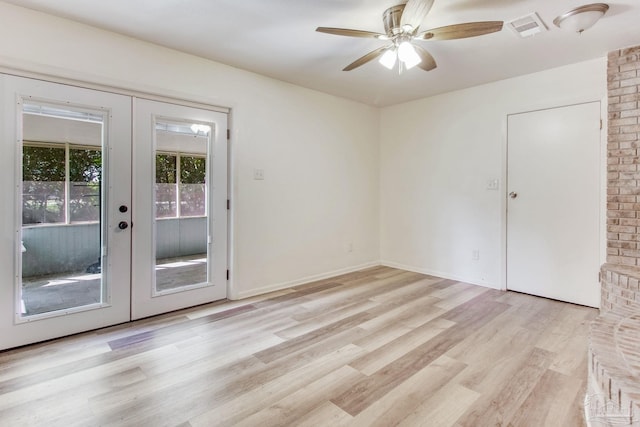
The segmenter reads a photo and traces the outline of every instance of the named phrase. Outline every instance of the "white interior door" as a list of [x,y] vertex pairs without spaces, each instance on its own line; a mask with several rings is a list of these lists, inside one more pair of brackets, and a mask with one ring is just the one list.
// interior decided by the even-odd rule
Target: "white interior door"
[[134,189],[132,297],[132,318],[136,319],[225,298],[227,293],[227,115],[223,113],[135,98],[134,113]]
[[507,275],[507,289],[594,307],[599,306],[599,238],[600,102],[594,102],[508,116]]
[[127,321],[130,317],[130,230],[127,226],[130,221],[131,97],[0,74],[0,116],[3,124],[1,132],[0,181],[3,195],[0,207],[0,350]]

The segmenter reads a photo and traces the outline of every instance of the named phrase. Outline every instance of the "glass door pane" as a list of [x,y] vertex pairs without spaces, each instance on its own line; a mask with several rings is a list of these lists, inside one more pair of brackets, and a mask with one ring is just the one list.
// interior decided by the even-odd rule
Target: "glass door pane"
[[102,273],[102,188],[104,116],[95,112],[38,103],[24,103],[22,111],[22,141],[20,142],[22,170],[21,179],[22,190],[21,205],[21,282],[20,293],[21,315],[26,317],[61,311],[68,311],[105,302],[106,294]]
[[155,294],[166,292],[174,292],[180,289],[212,285],[208,280],[208,258],[207,171],[211,126],[196,123],[176,122],[159,119],[155,126],[155,245]]

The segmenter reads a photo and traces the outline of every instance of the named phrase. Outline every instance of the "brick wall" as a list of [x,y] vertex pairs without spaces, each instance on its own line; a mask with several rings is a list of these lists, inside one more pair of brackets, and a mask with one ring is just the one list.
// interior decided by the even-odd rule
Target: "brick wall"
[[[601,295],[600,316],[591,324],[589,350],[589,381],[585,405],[587,420],[594,425],[610,426],[625,425],[637,425],[640,414],[640,327],[640,108],[640,46],[613,51],[609,54],[607,74],[608,86],[608,115],[607,256],[607,263],[601,267]],[[632,337],[631,345],[625,342],[626,337]]]
[[622,314],[631,314],[640,313],[640,269],[633,267],[608,264],[604,264],[601,269],[601,298],[600,311],[602,315],[614,310]]
[[640,228],[640,121],[640,46],[611,52],[608,57],[608,149],[607,238],[608,242],[607,253],[607,262],[620,265],[640,265],[640,246],[639,242]]

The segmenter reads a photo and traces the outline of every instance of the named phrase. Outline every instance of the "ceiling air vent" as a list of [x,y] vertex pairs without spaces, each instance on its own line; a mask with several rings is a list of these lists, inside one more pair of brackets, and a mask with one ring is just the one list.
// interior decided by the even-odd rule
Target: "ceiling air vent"
[[507,26],[513,31],[521,37],[524,38],[536,35],[542,32],[547,31],[547,28],[538,15],[535,12],[520,18],[507,22]]

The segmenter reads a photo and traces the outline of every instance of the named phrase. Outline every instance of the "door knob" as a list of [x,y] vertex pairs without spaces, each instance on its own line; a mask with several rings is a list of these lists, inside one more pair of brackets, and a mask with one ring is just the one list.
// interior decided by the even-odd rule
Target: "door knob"
[[128,228],[128,223],[125,221],[121,221],[120,223],[119,221],[118,227],[119,229],[124,230]]
[[518,194],[515,192],[510,192],[509,195],[510,198],[513,199],[517,198]]

